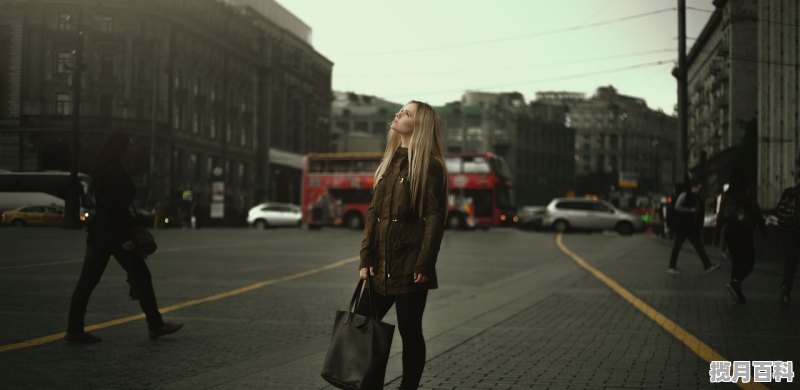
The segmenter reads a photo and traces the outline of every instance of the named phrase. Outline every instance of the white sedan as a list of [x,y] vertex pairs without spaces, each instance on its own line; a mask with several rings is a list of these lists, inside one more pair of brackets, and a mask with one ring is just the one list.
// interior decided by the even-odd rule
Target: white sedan
[[249,210],[247,220],[248,224],[263,229],[272,226],[301,226],[301,210],[299,206],[285,203],[263,203],[254,207]]

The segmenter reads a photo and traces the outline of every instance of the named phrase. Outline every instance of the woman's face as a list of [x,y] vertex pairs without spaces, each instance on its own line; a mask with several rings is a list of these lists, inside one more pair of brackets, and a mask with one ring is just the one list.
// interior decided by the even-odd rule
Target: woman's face
[[413,134],[415,125],[415,116],[417,108],[416,103],[408,103],[399,112],[395,114],[395,118],[391,124],[391,128],[400,134],[403,135],[409,136]]

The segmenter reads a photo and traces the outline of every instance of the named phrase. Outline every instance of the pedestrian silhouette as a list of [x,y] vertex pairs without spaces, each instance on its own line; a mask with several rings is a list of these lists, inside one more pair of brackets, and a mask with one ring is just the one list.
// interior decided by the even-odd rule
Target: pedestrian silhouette
[[800,256],[800,241],[798,237],[800,230],[800,189],[800,155],[795,159],[795,184],[787,188],[783,191],[777,207],[777,216],[780,238],[783,247],[784,267],[780,290],[779,302],[782,308],[786,309],[789,307],[791,299],[791,292],[798,265],[798,259]]
[[746,175],[741,171],[735,171],[731,178],[729,188],[722,194],[717,217],[713,243],[716,248],[721,248],[721,239],[725,239],[732,265],[730,283],[726,286],[733,300],[741,305],[747,301],[741,287],[743,281],[753,269],[755,257],[753,230],[757,225],[764,232],[765,225],[761,210],[755,199],[755,191],[748,185]]
[[107,139],[96,160],[92,172],[89,190],[96,200],[96,212],[88,228],[87,247],[82,270],[71,300],[67,330],[64,339],[70,342],[89,343],[100,342],[100,338],[84,331],[84,322],[88,302],[93,290],[99,282],[112,254],[127,273],[132,287],[138,294],[139,305],[146,316],[150,338],[155,338],[178,331],[183,324],[165,323],[158,309],[150,272],[143,258],[135,247],[130,231],[138,222],[131,214],[132,201],[135,193],[135,188],[127,170],[133,160],[136,151],[133,139],[127,134],[116,132]]
[[688,189],[685,189],[678,197],[674,206],[676,236],[672,250],[669,264],[668,273],[673,274],[677,274],[681,272],[677,267],[677,259],[684,242],[688,239],[696,250],[704,267],[705,273],[709,273],[714,271],[720,267],[720,263],[711,263],[702,243],[702,233],[705,210],[704,204],[699,195],[702,189],[702,184],[695,180],[692,180]]

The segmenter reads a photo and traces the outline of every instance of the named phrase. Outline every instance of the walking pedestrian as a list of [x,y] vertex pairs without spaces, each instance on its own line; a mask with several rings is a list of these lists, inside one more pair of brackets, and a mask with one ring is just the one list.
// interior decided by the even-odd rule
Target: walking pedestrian
[[150,338],[155,338],[178,331],[183,324],[164,323],[157,305],[150,272],[143,258],[139,253],[132,239],[129,228],[137,226],[138,221],[131,215],[132,200],[135,193],[135,188],[127,170],[133,160],[136,149],[132,138],[126,134],[118,132],[112,134],[106,141],[97,158],[92,172],[89,190],[94,196],[96,201],[96,213],[88,228],[87,245],[83,266],[71,300],[67,331],[64,337],[68,342],[91,343],[102,341],[99,337],[84,331],[84,322],[88,302],[93,290],[100,280],[112,254],[127,273],[132,289],[138,292],[139,305],[146,316]]
[[749,186],[743,172],[735,172],[732,176],[727,190],[722,194],[717,216],[713,244],[717,248],[721,248],[721,241],[724,237],[732,264],[730,281],[727,286],[732,298],[736,303],[745,304],[746,298],[742,291],[741,284],[753,269],[755,257],[753,230],[755,226],[759,226],[763,234],[765,226],[761,210],[755,199],[755,193]]
[[720,267],[720,263],[712,263],[709,258],[704,248],[702,240],[702,233],[705,208],[701,198],[699,196],[703,186],[698,181],[692,180],[690,183],[690,191],[685,190],[678,196],[674,207],[677,220],[675,224],[676,236],[672,250],[669,264],[668,273],[673,274],[677,274],[681,272],[677,267],[677,259],[684,242],[688,239],[696,250],[704,267],[705,273],[709,273],[714,271]]
[[781,244],[783,248],[784,266],[780,289],[779,303],[783,309],[787,309],[791,301],[791,292],[797,269],[800,256],[800,225],[800,182],[800,155],[795,161],[795,185],[784,189],[777,207],[777,218]]
[[[425,364],[426,349],[422,329],[422,319],[429,290],[438,288],[435,266],[443,234],[447,207],[447,175],[444,163],[442,122],[438,113],[428,104],[411,100],[395,116],[390,129],[384,156],[375,174],[374,195],[368,210],[360,254],[360,275],[362,279],[371,278],[370,286],[377,315],[382,318],[394,303],[403,346],[403,376],[400,389],[417,389]],[[357,310],[360,314],[370,315],[370,300],[364,296]]]

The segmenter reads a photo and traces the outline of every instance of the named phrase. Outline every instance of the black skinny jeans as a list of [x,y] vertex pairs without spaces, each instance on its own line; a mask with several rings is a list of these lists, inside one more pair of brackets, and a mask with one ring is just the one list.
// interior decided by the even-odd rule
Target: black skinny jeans
[[674,268],[676,267],[678,256],[683,245],[687,238],[691,243],[699,255],[704,268],[707,269],[711,264],[708,256],[704,248],[701,235],[702,235],[702,231],[698,229],[681,229],[677,231],[670,259],[669,267]]
[[140,292],[139,302],[141,309],[145,313],[149,330],[159,330],[164,324],[157,305],[150,272],[144,260],[135,251],[126,251],[121,248],[113,249],[101,248],[88,245],[80,277],[72,296],[69,314],[68,327],[68,333],[80,333],[84,331],[84,320],[89,299],[93,290],[100,280],[112,254],[117,261],[128,274],[131,286]]
[[731,280],[736,280],[741,283],[751,272],[753,268],[755,256],[754,247],[753,231],[751,227],[745,224],[727,223],[725,226],[725,240],[730,256],[732,264],[731,273]]
[[[424,369],[426,356],[426,346],[422,331],[422,320],[427,298],[428,290],[422,290],[416,292],[386,296],[376,293],[371,294],[374,302],[376,315],[381,320],[389,310],[393,304],[395,304],[398,326],[403,345],[403,370],[402,389],[417,389]],[[356,313],[367,316],[372,316],[366,288],[362,294]]]

